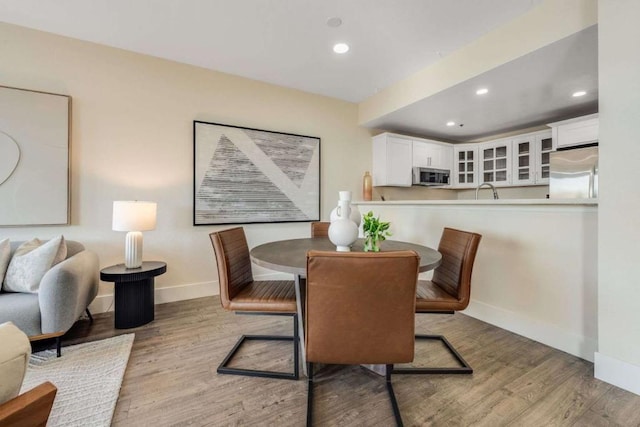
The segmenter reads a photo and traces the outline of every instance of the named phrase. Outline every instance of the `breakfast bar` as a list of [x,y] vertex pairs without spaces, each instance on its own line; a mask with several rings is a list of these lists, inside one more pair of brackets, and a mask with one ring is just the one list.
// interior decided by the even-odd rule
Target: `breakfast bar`
[[394,239],[436,247],[444,226],[482,233],[483,239],[478,251],[473,274],[473,285],[470,305],[463,313],[585,359],[592,361],[597,341],[597,201],[578,199],[563,200],[549,199],[502,199],[498,200],[418,200],[353,202],[363,214],[371,210],[384,221],[390,221]]

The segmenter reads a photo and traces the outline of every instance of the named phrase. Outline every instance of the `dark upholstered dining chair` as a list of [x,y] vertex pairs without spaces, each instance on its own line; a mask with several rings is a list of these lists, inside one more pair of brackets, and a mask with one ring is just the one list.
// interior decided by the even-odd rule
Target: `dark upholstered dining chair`
[[419,267],[419,257],[414,251],[381,252],[377,253],[309,251],[307,255],[307,282],[305,324],[306,355],[308,364],[308,385],[307,426],[312,424],[313,394],[313,363],[338,364],[386,364],[386,385],[397,424],[403,425],[391,382],[391,373],[394,363],[412,362],[414,353],[415,298]]
[[312,238],[317,237],[328,237],[328,230],[331,223],[329,222],[322,222],[318,221],[316,222],[312,222],[310,223],[311,227],[311,236]]
[[[293,281],[257,281],[253,279],[250,256],[245,234],[242,226],[209,234],[215,253],[220,289],[220,298],[223,308],[241,314],[285,315],[293,317],[293,336],[267,335],[243,335],[218,367],[217,373],[297,380],[299,376],[299,348],[298,325],[295,290]],[[236,368],[227,367],[229,363],[245,340],[282,341],[291,341],[293,346],[294,373]]]
[[[456,311],[463,310],[467,307],[470,301],[472,271],[479,244],[482,237],[480,234],[458,230],[451,228],[444,228],[439,245],[438,250],[442,255],[442,262],[435,270],[431,280],[419,280],[417,289],[416,308],[416,313],[452,314]],[[442,335],[428,335],[416,334],[416,340],[440,340],[462,366],[456,367],[394,368],[393,373],[400,374],[470,374],[474,371],[447,339]]]

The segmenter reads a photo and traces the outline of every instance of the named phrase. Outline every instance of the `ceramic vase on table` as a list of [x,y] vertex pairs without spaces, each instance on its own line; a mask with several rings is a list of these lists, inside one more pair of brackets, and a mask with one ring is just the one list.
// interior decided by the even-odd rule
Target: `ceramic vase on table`
[[[350,192],[340,192],[340,200],[336,209],[335,210],[335,221],[333,218],[333,212],[328,232],[328,236],[331,242],[336,246],[336,250],[339,251],[347,252],[351,250],[351,245],[357,240],[358,234],[358,225],[350,219],[352,211],[350,203]],[[358,212],[358,220],[360,216]]]

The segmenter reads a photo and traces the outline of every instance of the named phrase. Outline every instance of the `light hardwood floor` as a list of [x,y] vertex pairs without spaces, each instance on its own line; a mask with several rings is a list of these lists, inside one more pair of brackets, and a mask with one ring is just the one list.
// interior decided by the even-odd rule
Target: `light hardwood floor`
[[[79,321],[63,340],[63,346],[134,332],[136,337],[113,419],[114,426],[208,426],[245,425],[304,426],[306,414],[306,377],[297,381],[254,378],[216,374],[217,366],[242,333],[292,333],[291,319],[272,316],[243,316],[225,312],[220,306],[218,296],[157,305],[155,321],[142,327],[128,330],[113,329],[113,313],[98,314],[91,326],[88,321]],[[454,315],[417,315],[416,326],[418,332],[444,334],[474,368],[474,375],[396,375],[392,381],[406,426],[640,426],[640,397],[593,378],[593,364],[459,313]],[[383,378],[360,367],[325,366],[318,374],[315,390],[314,426],[391,426],[393,420]],[[238,355],[237,365],[286,370],[293,368],[291,347],[284,343],[255,344],[251,343]],[[418,343],[416,350],[416,365],[453,363],[439,343]]]

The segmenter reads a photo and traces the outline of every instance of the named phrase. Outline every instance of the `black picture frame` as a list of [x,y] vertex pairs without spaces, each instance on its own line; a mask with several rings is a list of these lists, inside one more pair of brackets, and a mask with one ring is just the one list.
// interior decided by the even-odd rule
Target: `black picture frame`
[[194,175],[193,182],[193,226],[208,225],[266,223],[303,222],[320,221],[320,153],[321,139],[316,137],[193,120]]

